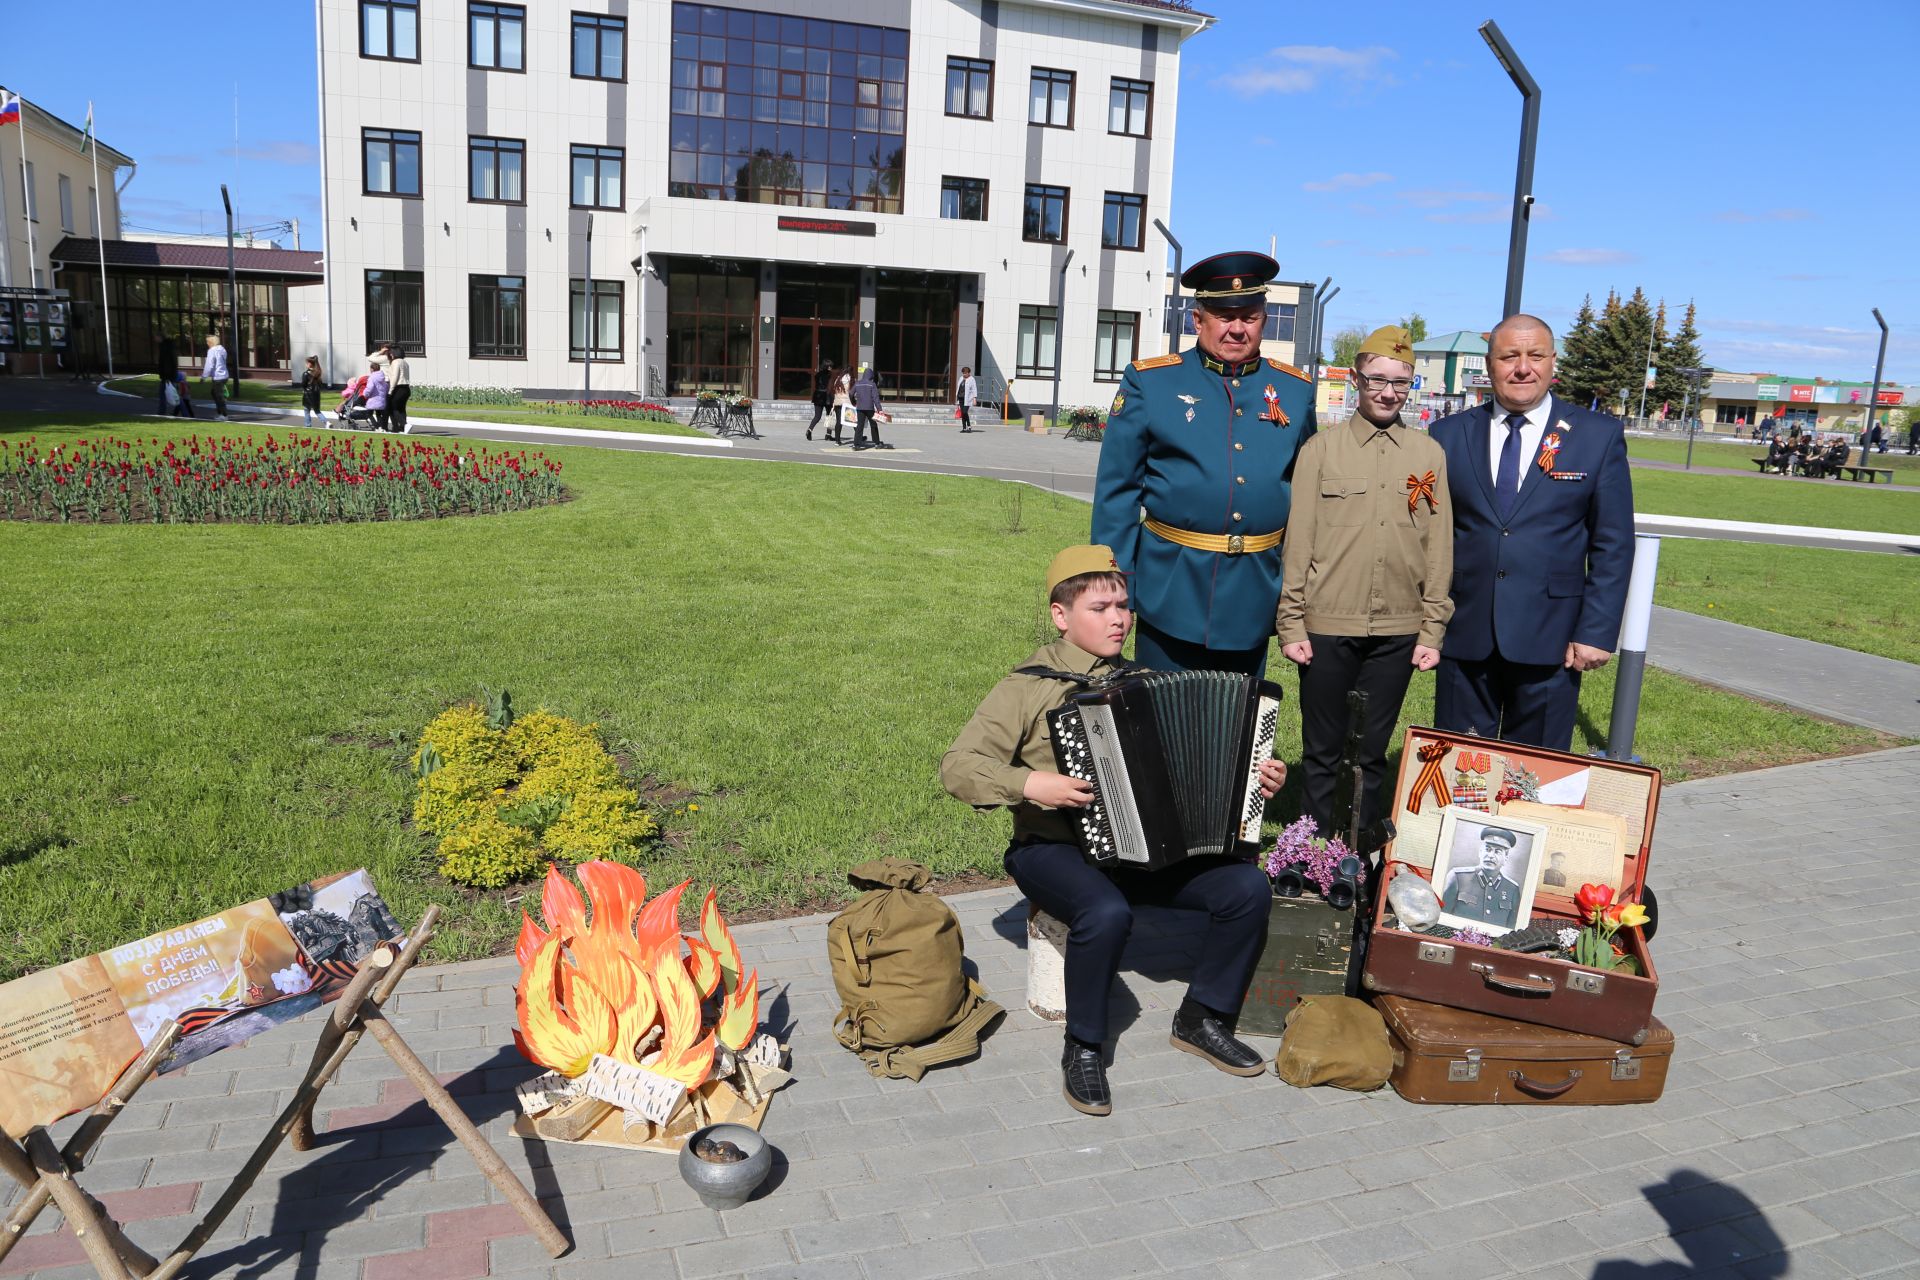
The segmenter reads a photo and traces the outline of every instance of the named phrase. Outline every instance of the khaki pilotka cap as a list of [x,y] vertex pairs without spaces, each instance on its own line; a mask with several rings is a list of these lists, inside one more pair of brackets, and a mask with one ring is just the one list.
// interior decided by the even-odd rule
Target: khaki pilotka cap
[[1363,342],[1356,352],[1355,361],[1356,366],[1360,355],[1371,354],[1404,362],[1411,366],[1415,362],[1411,335],[1406,328],[1399,326],[1384,326],[1373,331]]
[[1107,545],[1091,544],[1069,547],[1057,553],[1049,565],[1046,582],[1046,592],[1049,597],[1056,587],[1067,579],[1086,574],[1103,573],[1120,573],[1113,551]]

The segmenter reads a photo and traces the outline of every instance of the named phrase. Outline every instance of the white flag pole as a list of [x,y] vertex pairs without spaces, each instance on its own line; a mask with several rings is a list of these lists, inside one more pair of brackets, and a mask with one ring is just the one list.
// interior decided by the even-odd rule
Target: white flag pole
[[36,254],[33,228],[34,216],[37,212],[37,205],[33,198],[27,167],[26,151],[27,147],[26,117],[27,109],[23,98],[15,94],[19,107],[20,151],[20,168],[22,181],[23,201],[28,247],[27,279],[26,284],[30,288],[37,287],[35,258]]
[[108,378],[115,376],[111,327],[110,308],[104,251],[105,238],[101,215],[98,172],[98,140],[94,128],[93,104],[90,100],[87,119],[89,151],[92,162],[95,226],[95,237],[100,260],[100,278],[101,284],[100,305],[105,337],[108,371]]

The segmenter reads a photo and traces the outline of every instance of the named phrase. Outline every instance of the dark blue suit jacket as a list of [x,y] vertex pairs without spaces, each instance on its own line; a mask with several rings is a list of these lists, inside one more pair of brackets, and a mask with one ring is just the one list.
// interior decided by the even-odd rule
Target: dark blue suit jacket
[[1521,486],[1511,518],[1504,525],[1494,513],[1489,434],[1496,401],[1444,418],[1433,425],[1430,436],[1444,447],[1455,522],[1453,594],[1455,609],[1444,643],[1444,657],[1472,661],[1497,653],[1512,662],[1560,665],[1570,641],[1609,651],[1616,648],[1633,557],[1633,499],[1623,429],[1616,420],[1554,398],[1546,433],[1561,437],[1551,476],[1537,465],[1539,454],[1523,460]]

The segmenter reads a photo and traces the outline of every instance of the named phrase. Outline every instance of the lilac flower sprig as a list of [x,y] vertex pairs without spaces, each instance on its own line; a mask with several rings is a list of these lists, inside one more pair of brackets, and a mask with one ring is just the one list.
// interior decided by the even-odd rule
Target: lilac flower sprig
[[[1313,818],[1304,816],[1283,829],[1264,861],[1264,868],[1270,880],[1288,867],[1294,867],[1324,895],[1329,891],[1335,880],[1340,862],[1350,854],[1348,846],[1337,836],[1330,839],[1318,837],[1317,823]],[[1360,877],[1364,881],[1364,860]]]

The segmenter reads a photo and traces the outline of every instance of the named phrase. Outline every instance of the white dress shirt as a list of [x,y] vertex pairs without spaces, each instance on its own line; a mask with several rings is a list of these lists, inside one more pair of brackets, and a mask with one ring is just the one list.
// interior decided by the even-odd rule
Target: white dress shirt
[[[1524,423],[1520,430],[1522,452],[1518,480],[1524,485],[1526,470],[1538,458],[1542,440],[1554,413],[1554,398],[1550,393],[1526,413]],[[1497,487],[1501,456],[1508,434],[1507,419],[1510,413],[1495,400],[1490,426],[1489,445],[1490,478]]]

